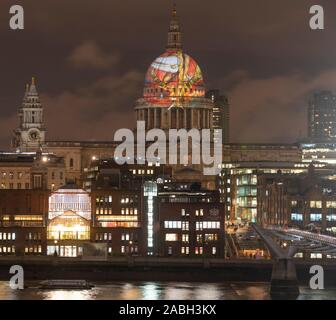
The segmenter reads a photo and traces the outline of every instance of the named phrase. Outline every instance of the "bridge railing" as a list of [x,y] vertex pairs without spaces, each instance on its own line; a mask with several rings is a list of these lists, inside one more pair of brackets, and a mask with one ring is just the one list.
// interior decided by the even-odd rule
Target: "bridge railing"
[[272,230],[276,231],[280,231],[288,233],[293,235],[300,236],[306,238],[310,240],[313,240],[329,244],[335,246],[336,246],[336,238],[334,237],[323,235],[318,234],[307,231],[302,230],[293,228],[285,228],[277,226],[269,226],[266,228]]

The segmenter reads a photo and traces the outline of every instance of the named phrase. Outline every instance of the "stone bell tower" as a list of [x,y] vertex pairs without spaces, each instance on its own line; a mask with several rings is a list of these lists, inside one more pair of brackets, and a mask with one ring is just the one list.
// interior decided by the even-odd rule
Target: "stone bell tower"
[[26,86],[26,89],[22,104],[18,112],[19,122],[19,126],[14,132],[14,137],[12,142],[12,146],[18,150],[22,152],[27,151],[36,151],[44,145],[45,141],[45,129],[43,121],[43,109],[36,87],[35,80],[36,79],[32,78],[31,84]]

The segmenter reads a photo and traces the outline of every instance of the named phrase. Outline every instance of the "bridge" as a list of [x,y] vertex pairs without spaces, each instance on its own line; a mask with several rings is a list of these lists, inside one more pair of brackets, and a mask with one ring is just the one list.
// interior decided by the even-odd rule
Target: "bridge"
[[296,273],[296,268],[293,259],[293,257],[297,249],[294,245],[292,245],[285,249],[280,246],[275,240],[273,234],[257,225],[253,224],[252,226],[255,231],[260,237],[264,242],[268,249],[274,262],[273,265],[271,283],[271,288],[270,292],[272,297],[280,297],[284,295],[288,297],[296,298],[300,293],[299,290],[299,286]]
[[[296,268],[293,259],[297,252],[322,253],[327,254],[336,258],[336,238],[324,235],[317,234],[306,231],[296,229],[277,227],[279,226],[268,226],[264,228],[253,223],[252,227],[262,240],[268,249],[274,262],[273,266],[271,284],[271,295],[291,295],[294,297],[299,294],[299,289],[296,272]],[[282,246],[279,244],[279,240],[287,244],[286,246]]]

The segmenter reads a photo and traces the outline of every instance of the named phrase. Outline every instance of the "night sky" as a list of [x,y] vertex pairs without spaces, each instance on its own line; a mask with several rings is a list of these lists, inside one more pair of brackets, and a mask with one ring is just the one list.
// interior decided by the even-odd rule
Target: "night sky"
[[[45,119],[47,130],[47,140],[112,140],[114,130],[123,127],[134,127],[133,102],[141,96],[145,73],[151,62],[165,50],[168,27],[173,1],[163,0],[10,0],[0,0],[0,148],[5,149],[9,147],[12,131],[17,125],[17,110],[21,103],[25,85],[33,75],[37,78],[37,84],[45,110]],[[206,1],[176,0],[184,38],[184,50],[198,62],[203,72],[207,89],[217,88],[228,95],[231,106],[231,142],[254,142],[281,143],[294,142],[306,136],[307,104],[312,92],[325,89],[336,90],[336,1],[332,0],[210,0]],[[14,4],[22,4],[25,10],[25,31],[13,31],[9,29],[9,7]],[[325,31],[312,31],[309,27],[309,7],[314,4],[323,5],[325,10]]]

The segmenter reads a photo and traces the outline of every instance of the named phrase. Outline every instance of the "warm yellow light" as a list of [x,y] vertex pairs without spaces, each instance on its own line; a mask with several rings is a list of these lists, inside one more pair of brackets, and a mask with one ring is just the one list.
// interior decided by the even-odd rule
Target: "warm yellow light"
[[71,227],[72,231],[77,232],[84,232],[86,231],[86,227],[78,225],[75,225],[72,229]]
[[67,229],[62,225],[57,225],[53,228],[51,228],[58,232],[63,232]]

